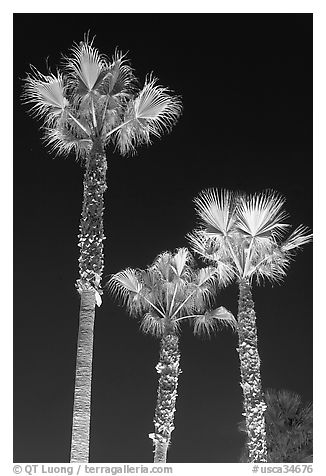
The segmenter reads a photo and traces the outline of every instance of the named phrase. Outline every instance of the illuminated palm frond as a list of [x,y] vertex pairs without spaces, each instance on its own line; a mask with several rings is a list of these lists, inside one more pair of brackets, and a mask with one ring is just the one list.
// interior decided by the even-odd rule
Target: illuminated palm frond
[[191,245],[192,249],[206,261],[214,261],[214,254],[216,250],[215,244],[209,239],[207,237],[201,230],[195,230],[194,232],[187,234],[187,238]]
[[207,234],[219,235],[223,237],[227,236],[234,226],[235,217],[234,216],[234,200],[235,198],[230,191],[226,190],[209,189],[203,191],[194,199],[196,211],[200,217],[202,226],[204,227]]
[[147,300],[144,299],[142,293],[143,288],[138,270],[129,268],[117,273],[111,277],[108,283],[108,287],[113,295],[120,300],[121,300],[131,314],[137,315],[150,309],[150,305]]
[[141,330],[145,333],[148,333],[157,337],[162,337],[166,326],[166,322],[164,318],[163,318],[158,314],[154,312],[149,312],[151,313],[146,313],[144,317],[142,319],[140,326]]
[[187,237],[193,250],[206,261],[213,263],[216,270],[217,279],[220,286],[225,286],[231,282],[235,276],[236,270],[232,261],[229,255],[229,251],[225,247],[225,242],[222,246],[216,245],[215,239],[208,237],[200,230],[188,234]]
[[65,86],[63,77],[58,71],[57,75],[51,74],[46,76],[39,72],[35,67],[31,66],[32,71],[24,81],[23,102],[27,104],[32,104],[29,112],[36,117],[43,118],[46,124],[51,124],[57,120],[64,113],[65,109],[69,106],[69,102],[65,95],[66,93],[66,86]]
[[71,152],[75,152],[76,157],[77,161],[80,158],[85,158],[90,151],[92,146],[92,142],[90,139],[80,138],[70,130],[64,127],[59,128],[44,128],[44,137],[45,141],[50,147],[50,151],[57,155],[63,156],[68,156]]
[[302,246],[312,241],[312,237],[313,235],[309,232],[309,228],[302,225],[300,225],[295,229],[287,239],[283,242],[281,246],[281,250],[284,252],[290,252],[301,247]]
[[91,92],[97,90],[101,85],[107,73],[108,68],[108,64],[105,56],[99,53],[98,49],[93,47],[93,40],[90,41],[87,35],[86,35],[84,40],[78,44],[74,44],[71,50],[71,55],[64,57],[64,67],[69,76],[70,82],[77,94],[81,96],[85,96]]
[[282,253],[276,248],[273,252],[269,254],[258,264],[248,271],[248,276],[251,280],[254,276],[256,278],[257,284],[261,285],[264,281],[268,281],[272,283],[276,283],[280,282],[285,278],[287,270],[290,264],[290,260]]
[[[132,121],[132,119],[127,119],[122,127],[118,126],[118,129],[113,139],[115,144],[122,156],[124,156],[128,154],[132,156],[136,154],[137,146],[145,145],[149,145],[152,141],[150,136],[149,131],[141,122],[137,121]],[[107,140],[109,140],[111,132],[110,130],[107,135]]]
[[217,331],[223,327],[230,327],[234,332],[237,328],[237,324],[236,320],[231,312],[230,312],[222,306],[218,308],[207,312],[205,314],[196,316],[192,321],[193,325],[193,331],[195,335],[205,335],[209,337],[211,333]]
[[165,131],[169,131],[180,115],[182,108],[180,98],[172,95],[170,90],[156,84],[157,79],[150,77],[146,79],[145,85],[136,98],[129,101],[124,117],[123,124],[117,131],[116,136],[116,143],[122,155],[129,153],[134,153],[137,145],[150,144],[153,136],[160,137]]
[[172,281],[173,279],[173,272],[171,267],[171,263],[173,255],[169,252],[168,251],[164,251],[158,255],[152,264],[149,268],[150,273],[151,272],[155,272],[159,275],[160,275],[163,280],[168,281]]
[[283,280],[289,267],[295,251],[305,244],[306,244],[312,241],[312,234],[309,233],[309,228],[301,225],[293,231],[289,237],[282,243],[273,242],[271,247],[258,254],[256,261],[252,260],[252,266],[247,276],[255,275],[255,276],[259,285],[265,278],[271,282],[279,282]]
[[133,73],[133,70],[128,63],[128,60],[125,59],[125,54],[117,50],[116,50],[114,55],[112,61],[107,70],[106,75],[99,90],[100,94],[108,94],[112,96],[124,94],[129,96],[129,95],[134,89],[137,81]]
[[171,96],[171,91],[167,88],[157,85],[157,78],[149,76],[146,80],[143,88],[133,102],[135,118],[137,120],[147,121],[149,132],[159,137],[166,129],[168,129],[174,125],[181,112],[182,108],[180,98],[176,96]]
[[236,225],[240,232],[251,237],[274,237],[278,238],[282,236],[284,232],[289,226],[281,221],[287,217],[286,212],[282,209],[285,199],[272,190],[268,190],[264,192],[252,195],[244,195],[240,196],[236,212],[237,220]]
[[196,283],[199,287],[203,287],[208,285],[210,284],[215,285],[217,281],[217,275],[216,268],[211,266],[203,268],[202,268],[198,270],[197,276]]
[[177,277],[181,278],[190,279],[192,269],[190,265],[193,260],[192,256],[187,248],[179,248],[173,256],[171,260],[171,267]]

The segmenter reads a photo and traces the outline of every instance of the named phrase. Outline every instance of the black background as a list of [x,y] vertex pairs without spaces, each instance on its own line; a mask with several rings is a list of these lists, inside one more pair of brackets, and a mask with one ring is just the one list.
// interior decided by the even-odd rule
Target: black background
[[[86,30],[96,37],[94,45],[103,53],[112,55],[116,46],[126,52],[141,82],[150,71],[183,98],[184,113],[171,133],[149,147],[140,148],[136,157],[122,158],[112,149],[108,150],[108,190],[105,196],[105,283],[109,275],[126,267],[147,267],[160,252],[188,245],[185,236],[197,224],[192,200],[203,188],[212,187],[258,191],[270,187],[285,195],[291,225],[305,224],[312,228],[312,14],[14,14],[14,458],[15,462],[67,462],[69,458],[79,300],[74,284],[78,274],[77,236],[81,209],[83,168],[72,158],[53,160],[40,139],[39,123],[29,116],[20,99],[22,80],[32,64],[45,73],[47,61],[54,71],[62,53],[67,53],[73,42],[82,40]],[[142,335],[137,324],[109,295],[104,295],[102,307],[96,310],[90,462],[152,462],[152,446],[147,434],[153,431],[152,421],[156,398],[157,378],[155,368],[158,358],[159,342],[152,337]],[[174,429],[168,462],[238,462],[244,438],[236,429],[243,412],[236,338],[230,331],[222,331],[210,340],[194,338],[188,325],[183,326],[181,338],[181,373]],[[263,386],[296,391],[307,401],[312,400],[312,246],[308,245],[297,257],[282,285],[254,287]],[[237,288],[234,284],[222,292],[217,303],[237,313]]]

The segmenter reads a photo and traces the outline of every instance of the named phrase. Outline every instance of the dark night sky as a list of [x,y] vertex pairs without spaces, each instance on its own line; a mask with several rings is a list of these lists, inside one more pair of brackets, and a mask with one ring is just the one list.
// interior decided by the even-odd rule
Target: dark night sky
[[[109,274],[129,266],[144,268],[161,252],[188,245],[184,236],[194,228],[196,221],[192,199],[204,188],[212,187],[258,191],[270,186],[285,195],[291,224],[312,226],[312,14],[16,14],[14,21],[14,462],[67,462],[69,458],[79,300],[74,284],[78,274],[77,236],[81,209],[83,170],[73,157],[53,160],[40,139],[39,123],[30,117],[20,102],[21,80],[32,64],[45,73],[46,57],[53,69],[75,40],[80,41],[87,30],[96,35],[95,46],[111,56],[116,46],[126,52],[141,81],[152,70],[163,85],[168,86],[183,97],[184,112],[174,130],[151,146],[138,149],[138,156],[123,159],[110,148],[107,153],[109,163],[104,222],[106,234],[104,284]],[[147,434],[153,431],[152,419],[156,400],[157,378],[155,367],[158,360],[159,341],[140,333],[138,325],[109,295],[104,295],[102,307],[97,309],[94,346],[92,418],[90,462],[152,462],[152,446]],[[236,429],[242,412],[242,404],[236,336],[229,331],[222,331],[210,340],[194,338],[188,325],[184,325],[181,336],[181,375],[172,443],[168,457],[170,462],[238,462],[244,438]],[[284,388],[300,393],[304,401],[312,401],[312,246],[308,245],[295,259],[283,285],[254,287],[263,387]],[[234,284],[221,293],[217,303],[237,313],[237,288]]]

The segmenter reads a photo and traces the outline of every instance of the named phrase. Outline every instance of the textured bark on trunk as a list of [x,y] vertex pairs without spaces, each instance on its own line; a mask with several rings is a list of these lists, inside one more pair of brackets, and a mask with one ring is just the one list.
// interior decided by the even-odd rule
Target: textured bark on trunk
[[79,266],[80,278],[77,282],[77,289],[80,291],[86,287],[94,287],[101,295],[100,282],[104,264],[103,253],[103,241],[105,240],[103,223],[104,201],[104,193],[107,189],[106,180],[107,161],[104,151],[100,143],[94,143],[86,164],[86,169],[84,179],[84,187],[83,204],[80,224],[79,245],[80,249]]
[[80,276],[76,284],[77,289],[81,297],[79,323],[74,399],[71,450],[70,462],[89,462],[90,413],[91,409],[91,390],[93,347],[93,335],[95,316],[95,304],[101,305],[101,278],[103,270],[103,242],[104,238],[103,221],[104,199],[103,195],[106,189],[106,170],[107,166],[105,154],[100,142],[94,140],[93,147],[86,162],[86,169],[84,179],[84,189],[82,213],[80,223],[79,245],[80,249],[79,266],[79,272]]
[[77,350],[76,370],[73,415],[72,437],[71,448],[71,462],[88,462],[89,458],[89,437],[90,421],[91,399],[92,359],[93,355],[93,334],[95,315],[95,290],[86,290],[81,293],[80,315]]
[[154,461],[154,462],[161,463],[166,463],[168,446],[169,446],[169,442],[167,441],[163,441],[157,440],[155,444]]
[[238,318],[239,348],[239,352],[241,376],[241,386],[243,391],[244,401],[244,412],[246,420],[247,441],[248,451],[248,462],[267,462],[267,451],[265,421],[264,415],[266,408],[262,391],[260,372],[260,360],[258,352],[256,318],[251,291],[251,287],[248,280],[240,280],[239,285]]
[[171,433],[174,428],[173,423],[177,394],[178,378],[181,371],[179,366],[180,354],[178,347],[178,337],[174,334],[170,333],[163,336],[161,343],[160,358],[158,363],[156,369],[160,376],[159,380],[157,401],[154,418],[154,425],[155,433],[148,435],[153,439],[154,449],[154,462],[161,463],[166,463],[167,456],[167,452],[171,437]]

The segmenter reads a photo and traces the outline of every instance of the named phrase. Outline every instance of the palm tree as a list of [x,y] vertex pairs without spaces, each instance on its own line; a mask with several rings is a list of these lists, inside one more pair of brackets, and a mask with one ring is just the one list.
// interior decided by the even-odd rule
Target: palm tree
[[174,124],[181,112],[181,103],[179,98],[170,94],[169,90],[157,84],[157,79],[151,75],[147,77],[143,89],[139,89],[133,71],[124,55],[116,49],[111,61],[93,47],[93,43],[86,34],[83,41],[73,45],[69,56],[63,58],[62,70],[44,75],[33,67],[25,80],[23,98],[24,102],[31,105],[30,112],[43,121],[42,128],[45,140],[51,151],[63,157],[72,151],[85,168],[84,183],[84,190],[79,239],[80,254],[79,261],[79,278],[76,283],[80,298],[79,330],[78,335],[71,449],[71,462],[87,462],[89,458],[89,439],[94,321],[95,317],[95,305],[101,306],[101,280],[103,269],[103,242],[105,238],[103,228],[104,193],[107,187],[106,180],[107,161],[105,150],[112,142],[123,155],[135,152],[137,145],[150,143],[153,136],[159,137]]
[[284,236],[289,225],[283,222],[286,216],[283,210],[284,199],[274,191],[268,190],[258,194],[235,193],[225,190],[208,189],[204,191],[195,199],[196,209],[201,221],[201,227],[189,235],[193,250],[217,267],[221,282],[227,284],[235,280],[239,287],[238,317],[239,354],[242,386],[244,399],[244,413],[246,417],[246,428],[248,439],[249,462],[265,462],[267,457],[266,435],[264,413],[266,408],[261,387],[260,360],[258,352],[256,318],[252,296],[252,284],[255,279],[258,286],[265,279],[276,283],[286,275],[286,270],[296,249],[311,241],[311,236],[306,228],[301,225],[284,240]]
[[[265,399],[267,407],[265,413],[268,462],[275,463],[305,463],[312,462],[313,448],[313,408],[311,403],[304,404],[297,393],[286,390],[280,390],[268,389],[265,393]],[[247,462],[247,449],[245,447],[241,458],[241,462]],[[241,422],[239,426],[241,431],[245,431],[245,422]]]
[[179,363],[180,359],[180,354],[178,346],[180,325],[182,321],[189,320],[193,326],[194,334],[209,334],[221,325],[228,325],[235,329],[236,322],[232,314],[223,307],[209,310],[214,295],[217,278],[216,268],[210,267],[196,269],[191,253],[185,248],[180,248],[175,253],[165,252],[159,255],[152,264],[144,270],[137,270],[128,268],[112,276],[108,284],[110,289],[125,305],[132,316],[141,316],[141,329],[146,333],[150,333],[161,339],[160,344],[160,358],[156,368],[159,375],[158,394],[154,420],[154,432],[149,435],[154,445],[154,462],[165,463],[172,432],[177,393],[178,377],[181,372]]

